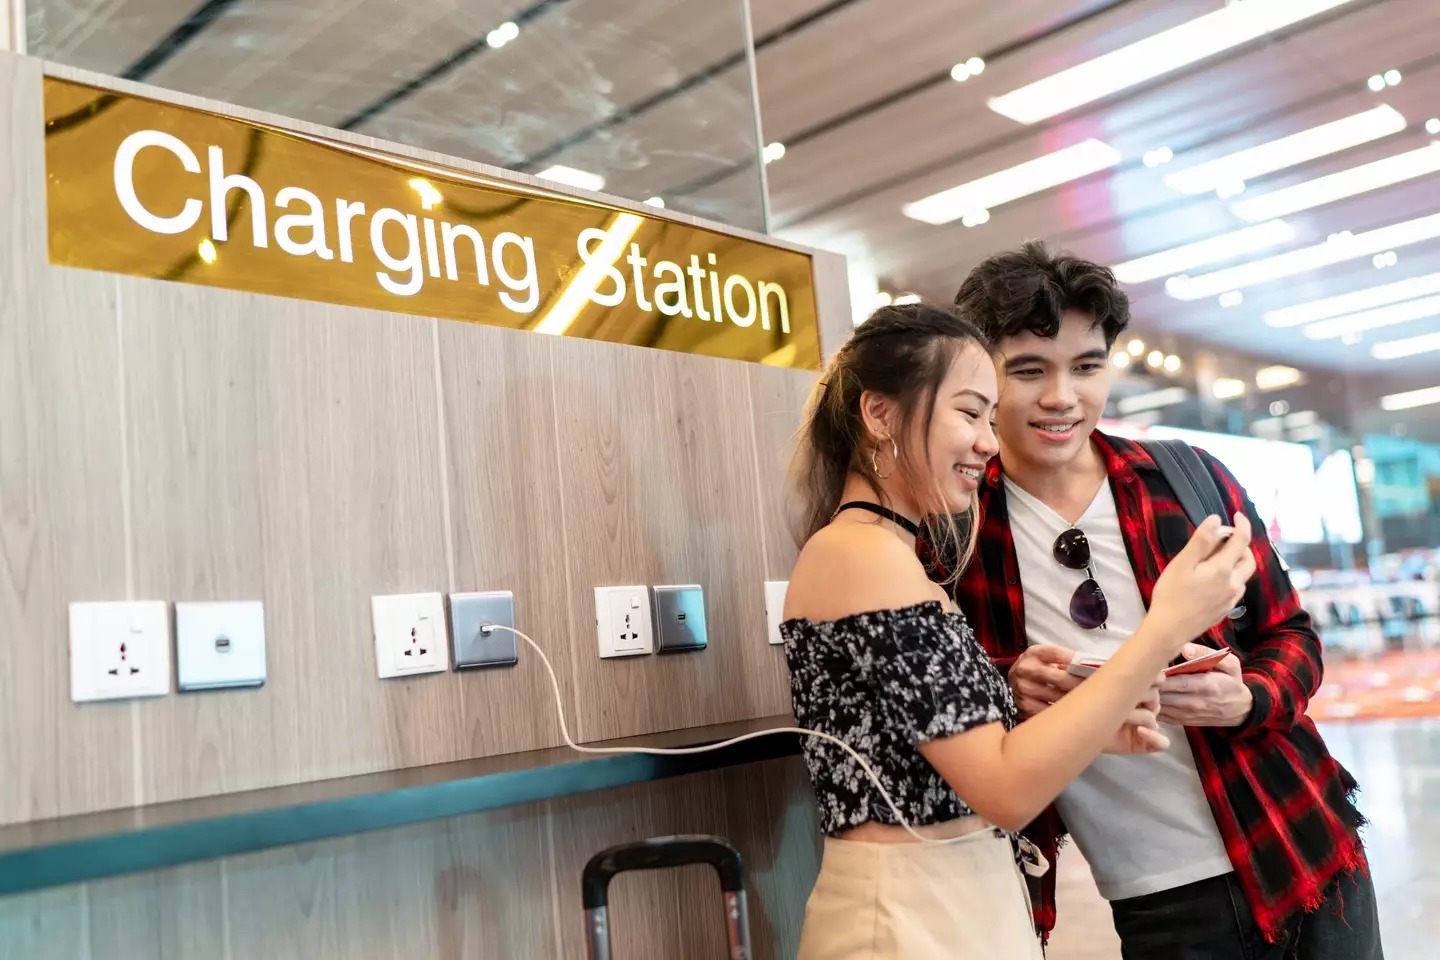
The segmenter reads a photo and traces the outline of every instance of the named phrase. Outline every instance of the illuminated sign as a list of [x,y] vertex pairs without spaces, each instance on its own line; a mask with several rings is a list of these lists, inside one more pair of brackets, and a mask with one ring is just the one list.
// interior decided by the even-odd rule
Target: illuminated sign
[[722,233],[314,136],[47,77],[45,87],[49,259],[54,264],[628,344],[810,370],[820,368],[820,352],[811,260],[807,255]]

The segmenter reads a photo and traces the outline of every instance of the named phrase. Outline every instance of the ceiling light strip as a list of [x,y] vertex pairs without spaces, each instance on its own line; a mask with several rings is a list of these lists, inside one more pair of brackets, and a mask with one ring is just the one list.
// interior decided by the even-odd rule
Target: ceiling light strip
[[1090,139],[904,205],[901,212],[909,218],[936,225],[946,224],[969,216],[973,217],[1002,204],[1049,189],[1118,165],[1124,157],[1118,150],[1098,140]]
[[1245,0],[1225,7],[989,100],[990,110],[1024,124],[1032,124],[1169,73],[1298,22],[1343,5],[1353,0]]
[[1288,242],[1295,237],[1294,228],[1283,220],[1276,220],[1181,246],[1114,265],[1112,269],[1120,282],[1129,284],[1140,283],[1178,274],[1202,266],[1239,257]]
[[1440,273],[1433,273],[1269,311],[1263,314],[1263,323],[1276,328],[1293,327],[1434,294],[1440,293]]
[[1440,236],[1440,213],[1349,236],[1341,237],[1308,247],[1195,277],[1177,276],[1167,281],[1166,288],[1169,295],[1182,300],[1196,300],[1304,273],[1342,262],[1423,242]]
[[1196,195],[1214,191],[1227,184],[1243,183],[1261,176],[1321,158],[1405,130],[1407,120],[1389,105],[1381,105],[1366,111],[1324,124],[1167,175],[1164,182],[1181,193]]
[[1310,339],[1333,339],[1366,332],[1440,315],[1440,296],[1433,296],[1312,323],[1304,329],[1304,335]]
[[1440,386],[1430,387],[1383,396],[1380,401],[1381,408],[1388,411],[1401,411],[1434,404],[1440,404]]
[[1420,148],[1298,184],[1230,205],[1232,212],[1243,220],[1254,222],[1310,209],[1424,176],[1440,172],[1440,141]]
[[1440,350],[1440,331],[1398,340],[1377,343],[1372,349],[1372,356],[1381,360],[1392,360],[1406,358]]

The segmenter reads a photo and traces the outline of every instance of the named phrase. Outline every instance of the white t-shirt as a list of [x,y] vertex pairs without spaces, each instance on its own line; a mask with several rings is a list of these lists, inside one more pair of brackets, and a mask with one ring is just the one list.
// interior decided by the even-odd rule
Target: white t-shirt
[[[1141,756],[1102,755],[1058,798],[1058,809],[1089,864],[1100,892],[1107,900],[1126,899],[1166,890],[1230,872],[1232,868],[1201,784],[1190,745],[1182,728],[1165,726],[1171,745],[1164,753]],[[1107,481],[1076,525],[1090,543],[1093,572],[1109,603],[1107,629],[1084,630],[1069,618],[1069,600],[1086,573],[1065,568],[1053,557],[1053,542],[1069,526],[1059,514],[1006,478],[1006,494],[1025,601],[1025,628],[1029,645],[1052,644],[1087,653],[1111,655],[1135,632],[1146,612],[1122,536],[1113,492]]]

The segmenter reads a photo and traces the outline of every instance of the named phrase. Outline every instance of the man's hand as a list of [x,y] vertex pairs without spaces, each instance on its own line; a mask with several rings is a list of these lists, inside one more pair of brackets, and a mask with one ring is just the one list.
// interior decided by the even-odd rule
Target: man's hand
[[[1253,696],[1243,680],[1241,666],[1234,654],[1223,659],[1213,670],[1205,673],[1167,677],[1161,687],[1161,708],[1158,719],[1163,723],[1194,727],[1235,727],[1244,723],[1249,716],[1253,705]],[[1211,649],[1195,644],[1188,644],[1182,653],[1187,660],[1213,653]]]
[[1080,684],[1082,680],[1067,673],[1066,669],[1075,655],[1074,651],[1059,646],[1037,645],[1026,649],[1009,671],[1009,681],[1022,716],[1031,717],[1044,710]]

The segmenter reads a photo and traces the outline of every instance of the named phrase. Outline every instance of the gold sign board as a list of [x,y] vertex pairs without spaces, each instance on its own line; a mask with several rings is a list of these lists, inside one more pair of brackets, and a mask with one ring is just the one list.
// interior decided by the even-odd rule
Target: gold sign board
[[811,261],[807,255],[724,234],[321,138],[48,77],[44,87],[49,253],[54,264],[414,314],[808,370],[820,368],[820,350]]

